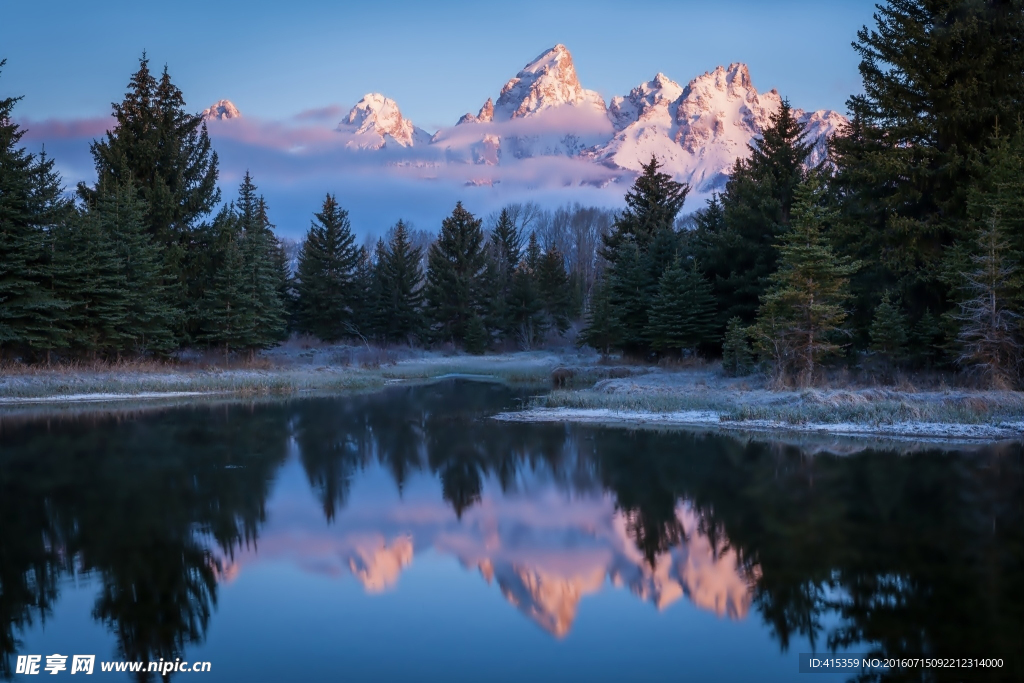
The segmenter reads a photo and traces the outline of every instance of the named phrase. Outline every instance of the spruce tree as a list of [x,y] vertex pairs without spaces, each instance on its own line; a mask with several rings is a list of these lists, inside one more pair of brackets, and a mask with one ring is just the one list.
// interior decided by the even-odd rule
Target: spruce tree
[[251,278],[247,267],[243,242],[243,233],[239,219],[232,206],[223,208],[215,218],[212,226],[217,246],[217,256],[214,272],[199,307],[201,324],[199,340],[223,348],[226,360],[231,352],[249,348],[254,332],[254,304],[251,298]]
[[356,273],[361,256],[355,245],[347,212],[339,206],[333,195],[328,194],[307,235],[299,259],[296,276],[297,308],[297,326],[299,330],[327,341],[334,341],[351,336],[355,323],[355,311],[359,303],[356,299],[357,292]]
[[295,324],[295,308],[296,296],[290,262],[290,257],[284,241],[279,238],[275,240],[273,252],[273,264],[278,295],[284,309],[285,321],[284,337],[286,338],[289,331],[293,329]]
[[750,346],[748,329],[739,317],[733,317],[728,321],[724,337],[722,351],[722,364],[724,372],[731,376],[741,376],[749,374],[753,368],[753,359]]
[[967,221],[967,194],[982,170],[970,164],[987,148],[997,128],[1010,135],[1020,127],[1020,109],[1024,96],[1024,10],[1020,0],[965,2],[961,0],[891,0],[874,13],[875,26],[860,29],[854,47],[859,56],[863,91],[847,100],[853,121],[845,133],[834,140],[832,154],[838,170],[833,186],[844,216],[840,245],[845,252],[870,264],[852,283],[863,313],[856,323],[865,329],[870,323],[869,301],[877,301],[883,291],[895,288],[913,318],[921,316],[925,310],[944,311],[957,296],[956,288],[941,281],[942,264],[953,245],[974,243]]
[[[148,59],[143,53],[137,72],[132,75],[123,102],[112,105],[115,124],[102,140],[94,141],[91,148],[98,179],[96,186],[78,185],[78,194],[87,203],[93,203],[100,185],[110,187],[129,180],[134,184],[147,209],[145,220],[146,230],[162,247],[168,273],[181,285],[177,305],[182,313],[192,310],[197,291],[188,274],[196,268],[188,261],[203,258],[193,237],[201,219],[213,210],[221,197],[217,187],[218,159],[214,153],[201,115],[187,112],[182,92],[173,84],[166,67],[158,81],[150,71]],[[188,334],[196,332],[198,321],[193,320],[186,325]]]
[[430,246],[424,295],[430,336],[435,340],[464,344],[467,340],[471,320],[474,326],[474,334],[480,330],[474,319],[479,318],[482,325],[488,309],[487,265],[481,221],[475,217],[458,202],[451,215],[443,221],[437,240]]
[[645,254],[653,239],[660,231],[673,228],[690,188],[687,184],[677,182],[669,175],[661,171],[662,164],[653,155],[648,163],[643,164],[640,175],[625,196],[626,208],[617,218],[610,233],[603,237],[602,256],[610,263],[615,263],[622,249],[627,242],[635,244],[640,254]]
[[280,271],[276,261],[277,240],[268,216],[266,203],[263,197],[258,197],[251,175],[247,172],[240,187],[236,208],[238,221],[242,232],[242,249],[246,274],[246,298],[251,307],[252,333],[245,346],[251,354],[258,350],[272,347],[285,337],[287,324],[285,305],[280,294]]
[[423,277],[420,264],[422,257],[421,249],[412,246],[408,229],[403,221],[399,221],[394,228],[380,258],[381,292],[379,311],[380,318],[379,325],[383,338],[390,343],[411,343],[423,333],[422,305],[423,301],[422,285]]
[[510,309],[514,276],[521,259],[524,237],[515,222],[508,207],[502,209],[492,230],[489,254],[491,261],[493,291],[490,312],[493,327],[506,339],[513,339],[515,324],[512,319]]
[[798,122],[788,101],[784,100],[760,136],[751,141],[749,158],[737,160],[723,194],[712,197],[706,209],[698,214],[698,247],[695,253],[713,284],[721,315],[720,324],[737,315],[747,324],[753,322],[769,276],[777,270],[777,242],[789,226],[796,190],[806,176],[804,166],[811,150],[804,127]]
[[940,363],[943,356],[945,347],[943,330],[938,318],[932,314],[931,309],[926,309],[924,314],[913,327],[911,338],[911,347],[912,359],[915,365],[930,370]]
[[657,295],[652,305],[646,331],[646,335],[654,349],[662,353],[671,352],[680,353],[714,340],[715,330],[715,304],[710,285],[694,264],[686,269],[677,258],[661,277]]
[[358,338],[359,341],[368,346],[369,340],[379,337],[378,323],[379,319],[377,314],[381,295],[379,274],[379,262],[382,243],[380,239],[373,250],[360,246],[357,251],[357,263],[353,280],[352,307],[352,318],[349,327],[349,335]]
[[885,358],[892,363],[899,363],[904,357],[908,337],[906,319],[901,310],[898,302],[893,302],[887,291],[876,308],[873,321],[870,329],[871,349]]
[[71,304],[74,343],[83,350],[111,355],[134,354],[166,355],[177,346],[176,333],[179,323],[175,286],[166,272],[161,248],[145,230],[145,206],[129,180],[111,187],[101,186],[79,220],[77,229],[60,231],[56,258],[61,266],[57,285]]
[[537,285],[538,293],[546,319],[545,326],[561,335],[568,329],[573,311],[572,289],[562,253],[557,248],[552,246],[542,255],[537,271]]
[[[0,102],[0,355],[21,354],[25,357],[43,357],[66,344],[67,305],[54,296],[49,285],[53,277],[51,260],[53,228],[67,219],[71,211],[62,197],[61,181],[53,168],[54,162],[43,154],[36,157],[18,145],[25,132],[15,123],[12,112],[20,98],[2,98]],[[0,61],[1,70],[6,61]]]
[[129,344],[121,335],[125,327],[128,294],[112,236],[111,219],[116,220],[107,209],[107,202],[99,199],[96,207],[83,213],[80,217],[56,232],[54,261],[59,277],[55,279],[56,291],[68,304],[67,315],[71,350],[88,354],[90,358],[109,357]]
[[960,310],[956,317],[962,326],[958,339],[963,349],[956,362],[982,375],[991,387],[1001,389],[1012,389],[1018,384],[1021,361],[1020,313],[1014,304],[1015,285],[1019,270],[1016,259],[1011,257],[1010,245],[1005,235],[998,204],[992,208],[991,213],[977,237],[977,253],[972,256],[973,269],[964,274],[963,297],[959,304]]
[[647,351],[648,343],[645,334],[647,328],[650,303],[653,299],[650,271],[635,243],[627,241],[620,247],[617,258],[608,275],[609,301],[612,310],[620,348],[628,354],[639,355]]
[[508,312],[515,331],[515,337],[521,348],[529,349],[542,341],[548,329],[547,320],[544,314],[544,305],[539,287],[539,271],[542,258],[540,247],[535,233],[531,233],[525,255],[513,273],[512,288],[508,305]]
[[790,370],[795,371],[799,384],[809,384],[814,381],[824,359],[842,351],[837,339],[847,314],[844,306],[849,297],[848,280],[859,264],[850,263],[849,259],[835,254],[822,230],[835,218],[823,206],[825,192],[818,177],[813,175],[807,183],[798,188],[794,204],[792,225],[779,242],[779,270],[771,276],[769,289],[762,298],[755,333],[759,349],[773,359],[777,378],[783,379]]
[[619,325],[618,319],[611,302],[611,288],[607,278],[596,281],[585,317],[584,326],[580,333],[579,343],[588,345],[606,356],[612,349],[620,346],[623,332]]

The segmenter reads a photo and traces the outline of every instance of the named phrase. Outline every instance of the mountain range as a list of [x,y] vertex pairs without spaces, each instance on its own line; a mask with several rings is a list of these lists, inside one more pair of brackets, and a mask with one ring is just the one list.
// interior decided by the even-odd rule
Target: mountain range
[[[596,167],[586,182],[600,184],[633,174],[654,154],[662,163],[665,170],[700,193],[722,188],[735,161],[749,154],[748,144],[761,133],[781,106],[782,96],[774,89],[761,93],[754,87],[747,65],[740,63],[720,66],[691,80],[684,86],[661,73],[607,103],[599,93],[581,86],[570,51],[561,43],[539,55],[503,86],[495,99],[488,98],[475,114],[467,113],[454,125],[431,134],[404,117],[397,102],[379,93],[367,93],[336,126],[345,148],[365,154],[384,153],[385,164],[425,169],[458,166],[477,167],[467,184],[492,184],[498,176],[486,167],[506,167],[557,159]],[[814,146],[809,164],[816,164],[823,158],[827,138],[848,122],[846,118],[834,110],[807,111],[793,108]],[[241,117],[229,100],[221,100],[203,112],[205,118],[222,121]]]

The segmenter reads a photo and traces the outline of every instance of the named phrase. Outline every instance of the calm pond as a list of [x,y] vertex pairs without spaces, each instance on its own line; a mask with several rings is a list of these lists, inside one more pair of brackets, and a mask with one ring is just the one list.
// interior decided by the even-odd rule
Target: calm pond
[[[122,660],[211,662],[203,681],[797,681],[799,653],[1003,657],[1003,669],[884,672],[880,680],[1022,680],[1024,670],[1024,462],[1019,444],[952,449],[929,444],[873,449],[847,442],[836,448],[692,432],[495,422],[486,416],[517,406],[526,394],[500,385],[455,380],[353,397],[0,418],[0,679],[37,680],[17,673],[18,656],[47,655],[94,654],[100,680],[146,680],[146,674],[101,673],[100,662]],[[831,672],[809,680],[858,680],[858,674]]]

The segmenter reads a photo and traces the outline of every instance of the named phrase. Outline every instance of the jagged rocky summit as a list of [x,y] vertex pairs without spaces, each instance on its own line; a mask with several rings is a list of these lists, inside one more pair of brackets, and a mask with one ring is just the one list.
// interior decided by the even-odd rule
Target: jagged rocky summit
[[[736,160],[749,154],[748,144],[759,135],[782,104],[782,96],[774,89],[761,93],[754,87],[747,65],[740,63],[720,66],[695,78],[684,86],[661,73],[607,103],[599,93],[582,87],[569,49],[559,44],[539,55],[503,86],[495,99],[488,98],[476,114],[466,113],[454,126],[443,128],[432,135],[403,116],[397,102],[379,93],[367,93],[337,126],[347,148],[365,151],[390,150],[390,163],[462,164],[482,166],[504,166],[527,160],[542,164],[547,157],[567,159],[604,169],[604,173],[632,175],[654,154],[663,164],[665,170],[701,193],[722,187]],[[809,163],[815,165],[824,157],[827,138],[847,122],[845,117],[833,110],[793,111],[808,128],[808,139],[815,145]],[[202,113],[208,119],[230,119],[241,115],[231,103],[224,99]],[[470,184],[490,184],[487,179]]]
[[241,117],[241,113],[231,101],[226,99],[222,99],[202,111],[201,115],[206,120],[227,120]]

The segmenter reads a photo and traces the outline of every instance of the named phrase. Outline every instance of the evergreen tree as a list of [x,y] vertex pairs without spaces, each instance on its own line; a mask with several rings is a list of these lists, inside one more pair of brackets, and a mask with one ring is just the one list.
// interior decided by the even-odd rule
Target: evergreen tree
[[649,304],[653,298],[650,270],[642,257],[636,243],[625,241],[619,251],[618,256],[608,275],[609,300],[618,333],[618,345],[623,351],[635,355],[641,354],[647,350],[648,344],[645,335],[648,322]]
[[697,215],[698,236],[695,255],[706,269],[706,274],[712,282],[719,305],[720,324],[737,315],[746,323],[753,322],[770,275],[776,271],[778,255],[777,242],[789,227],[796,189],[806,178],[804,167],[812,147],[806,140],[806,131],[796,118],[788,102],[784,100],[761,135],[750,143],[750,156],[746,159],[738,159],[721,196],[713,196],[706,209]]
[[295,322],[295,316],[296,296],[290,264],[290,258],[284,242],[280,239],[275,239],[273,250],[273,266],[278,296],[283,306],[285,325],[282,335],[282,341],[286,338],[290,330],[294,328]]
[[522,349],[529,349],[541,342],[548,329],[547,320],[544,314],[544,304],[539,285],[539,271],[542,259],[541,251],[535,233],[531,233],[525,255],[513,273],[512,288],[508,305],[508,314],[515,331],[516,338]]
[[491,261],[493,291],[490,310],[492,325],[505,339],[512,339],[515,334],[515,325],[510,310],[512,295],[514,275],[522,257],[523,237],[508,207],[502,209],[491,233],[491,241],[489,253]]
[[477,219],[458,202],[451,215],[443,221],[438,239],[430,246],[425,289],[426,313],[431,335],[435,340],[466,343],[471,323],[476,317],[483,321],[488,309],[486,272],[487,265],[481,221]]
[[483,318],[478,314],[474,314],[469,320],[467,324],[466,333],[464,341],[465,350],[470,353],[475,354],[483,354],[487,349],[489,345],[489,335]]
[[813,175],[807,183],[798,188],[791,227],[782,237],[779,244],[779,270],[771,276],[769,289],[762,298],[755,330],[759,348],[773,359],[777,378],[783,379],[790,369],[795,371],[799,382],[804,385],[813,382],[822,360],[841,351],[836,338],[847,315],[844,305],[848,298],[848,279],[859,264],[851,264],[847,258],[835,255],[822,230],[833,218],[828,210],[822,207],[824,191],[818,178]]
[[580,332],[579,343],[588,345],[606,355],[614,348],[618,348],[621,344],[622,334],[615,311],[611,302],[611,288],[606,278],[596,282],[585,318],[584,328]]
[[957,318],[962,324],[958,340],[962,346],[962,351],[956,362],[962,366],[978,371],[992,387],[1007,390],[1017,385],[1021,361],[1020,316],[1013,304],[1018,267],[1011,257],[1009,243],[1004,234],[1000,211],[997,205],[978,234],[978,251],[972,258],[974,269],[964,274],[965,282],[962,287],[965,297],[960,303],[960,312]]
[[687,349],[694,349],[712,339],[715,333],[715,304],[710,285],[695,266],[685,269],[677,259],[663,274],[659,283],[658,293],[651,308],[646,334],[653,348],[660,352],[681,352]]
[[537,272],[537,290],[546,319],[545,326],[549,329],[554,329],[561,335],[568,329],[573,311],[572,289],[562,253],[556,247],[551,247],[541,256]]
[[199,336],[200,340],[212,345],[222,347],[227,358],[231,352],[248,348],[253,335],[254,321],[254,305],[250,297],[251,281],[246,262],[243,243],[243,233],[239,219],[230,205],[222,209],[214,219],[212,229],[217,245],[217,256],[212,276],[199,307],[201,324]]
[[100,199],[97,208],[86,212],[58,230],[55,236],[55,290],[68,305],[66,313],[71,349],[89,354],[93,358],[110,356],[129,344],[121,333],[125,326],[128,297],[112,235],[111,219],[117,221]]
[[748,329],[739,317],[734,317],[727,323],[722,350],[723,354],[722,361],[723,369],[728,376],[741,376],[749,374],[753,368],[753,359],[750,347]]
[[870,329],[871,349],[880,354],[892,363],[898,363],[903,359],[908,336],[905,316],[901,311],[898,303],[891,300],[890,295],[887,291],[880,304],[876,307],[873,321]]
[[626,208],[617,218],[610,233],[603,237],[602,257],[613,265],[627,242],[635,244],[640,254],[645,254],[656,236],[660,231],[673,229],[678,215],[682,208],[690,188],[687,184],[676,182],[670,175],[660,171],[662,165],[653,155],[651,160],[642,166],[641,173],[625,196]]
[[940,280],[941,266],[954,243],[974,243],[966,219],[968,192],[983,169],[974,169],[969,161],[986,148],[998,127],[1011,134],[1020,126],[1020,108],[1024,95],[1024,13],[1021,1],[891,0],[876,11],[874,28],[863,27],[854,46],[860,58],[863,93],[848,99],[853,124],[832,143],[838,173],[832,184],[843,215],[839,244],[844,252],[869,264],[852,282],[862,314],[855,324],[865,330],[870,324],[870,301],[877,301],[883,291],[895,288],[912,317],[920,317],[927,308],[943,312],[957,292]]
[[372,251],[361,245],[357,251],[357,263],[353,280],[352,307],[353,312],[349,330],[350,335],[356,337],[364,344],[368,346],[369,339],[379,336],[377,309],[379,310],[381,294],[379,274],[379,263],[382,244],[380,240]]
[[246,273],[246,297],[252,309],[251,314],[253,324],[252,333],[246,344],[250,353],[273,346],[285,338],[287,325],[285,305],[280,293],[281,280],[279,267],[276,262],[278,244],[268,217],[266,201],[255,194],[256,188],[248,171],[240,187],[237,209],[243,240],[242,247]]
[[933,315],[930,309],[927,309],[915,325],[912,332],[911,343],[912,358],[915,366],[931,369],[939,363],[943,355],[944,343],[943,330],[937,317]]
[[408,229],[400,220],[395,226],[380,259],[381,297],[379,311],[380,319],[379,326],[384,339],[393,343],[410,343],[424,332],[422,314],[423,294],[422,290],[423,276],[420,265],[422,257],[421,249],[412,245]]
[[[15,353],[30,356],[45,355],[66,343],[66,304],[58,299],[46,285],[52,281],[51,242],[52,228],[69,217],[69,208],[61,196],[60,180],[53,168],[53,162],[43,154],[39,156],[28,153],[19,143],[24,132],[14,121],[12,110],[20,98],[2,98],[0,102],[0,355]],[[1,70],[6,61],[0,61]]]
[[[146,230],[162,247],[168,271],[180,284],[178,307],[183,312],[189,310],[197,292],[188,290],[188,259],[202,256],[191,252],[195,247],[192,234],[198,227],[200,219],[212,211],[221,198],[217,188],[218,160],[214,153],[201,115],[186,112],[182,93],[172,82],[166,67],[158,81],[150,71],[147,57],[143,53],[138,71],[131,77],[123,102],[112,105],[116,123],[103,140],[95,141],[91,147],[98,178],[97,185],[91,188],[81,182],[78,187],[79,195],[89,204],[94,202],[100,186],[112,187],[129,180],[134,184],[147,209],[145,220]],[[197,320],[188,325],[190,333],[196,331]]]
[[356,272],[360,262],[360,254],[355,245],[347,212],[338,205],[333,195],[328,194],[307,235],[299,259],[296,277],[297,305],[297,326],[299,330],[327,341],[335,341],[352,335],[355,319],[357,289]]
[[112,187],[101,186],[94,197],[94,203],[86,208],[74,228],[58,231],[55,261],[59,264],[59,277],[55,278],[55,285],[70,304],[69,313],[73,344],[83,351],[116,355],[142,353],[167,354],[175,348],[179,318],[174,287],[164,270],[165,265],[160,246],[145,231],[145,206],[130,182],[126,181]]

